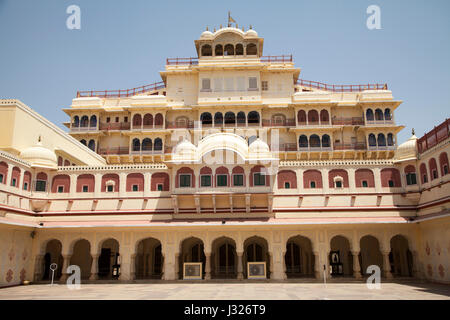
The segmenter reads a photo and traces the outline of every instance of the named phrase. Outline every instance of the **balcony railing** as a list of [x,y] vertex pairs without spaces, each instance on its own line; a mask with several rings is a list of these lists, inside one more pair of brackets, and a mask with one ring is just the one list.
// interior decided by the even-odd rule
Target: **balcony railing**
[[128,122],[116,122],[114,123],[100,123],[100,130],[104,130],[108,131],[113,130],[130,130],[130,123]]
[[[264,63],[284,63],[293,62],[293,56],[291,55],[282,55],[272,56],[268,55],[270,56],[264,56],[260,57],[260,61]],[[187,58],[167,58],[166,61],[166,65],[198,65],[199,61],[200,60],[196,57],[191,57]]]
[[296,126],[295,119],[287,119],[282,121],[276,120],[267,119],[263,119],[262,122],[262,126],[265,127],[294,127]]
[[260,61],[266,63],[279,62],[284,63],[289,62],[293,62],[293,58],[292,54],[290,55],[286,55],[270,56],[262,56],[260,59]]
[[366,120],[366,125],[380,125],[387,124],[391,125],[389,124],[394,124],[394,120],[390,119],[391,120]]
[[70,129],[71,132],[81,132],[92,131],[96,131],[99,129],[96,127],[75,127],[73,123]]
[[391,150],[395,150],[396,146],[395,145],[389,146],[385,145],[387,146],[370,146],[369,144],[368,149],[368,150],[373,151],[382,151]]
[[194,128],[194,121],[188,121],[186,122],[166,122],[166,128],[169,129],[189,129]]
[[418,148],[420,154],[424,152],[450,137],[450,119],[446,119],[445,121],[427,133],[422,137],[418,141]]
[[360,92],[364,90],[387,90],[388,88],[387,84],[371,84],[349,85],[341,85],[327,84],[315,81],[306,80],[302,79],[298,79],[296,84],[306,87],[335,92]]
[[164,125],[162,124],[155,124],[151,125],[135,125],[131,126],[131,130],[136,131],[147,130],[160,129],[164,128]]
[[271,146],[271,150],[273,151],[286,152],[293,151],[297,151],[297,144],[295,143],[283,143],[278,146],[278,150],[277,151],[277,146]]
[[353,117],[349,118],[333,118],[332,120],[332,124],[335,125],[364,125],[364,118],[362,117]]
[[327,151],[332,151],[332,147],[331,146],[327,147],[322,146],[309,146],[307,147],[298,147],[298,151],[310,151],[314,152]]
[[102,155],[124,155],[129,154],[129,148],[127,147],[117,147],[115,148],[100,148],[99,150],[99,154]]
[[90,90],[92,91],[77,91],[77,98],[84,97],[99,97],[104,98],[125,97],[134,96],[134,95],[152,91],[159,90],[165,88],[165,85],[163,81],[157,82],[151,84],[138,87],[129,89],[110,90],[96,91]]
[[299,126],[326,126],[330,125],[330,122],[328,121],[298,121],[297,124]]
[[167,58],[166,61],[166,65],[198,65],[198,58],[194,57],[190,57],[188,58]]
[[334,150],[366,150],[366,143],[362,142],[357,142],[359,143],[334,143]]
[[147,155],[162,154],[163,152],[163,150],[132,150],[131,153],[131,155]]

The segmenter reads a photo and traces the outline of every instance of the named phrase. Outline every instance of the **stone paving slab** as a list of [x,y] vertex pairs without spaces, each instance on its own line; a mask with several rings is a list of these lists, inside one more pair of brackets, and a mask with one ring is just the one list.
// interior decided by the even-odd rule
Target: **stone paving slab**
[[63,300],[96,299],[141,300],[268,300],[278,300],[282,299],[291,300],[354,300],[358,299],[365,300],[408,300],[412,299],[425,300],[450,300],[450,285],[427,283],[381,283],[381,289],[369,290],[365,283],[350,282],[346,283],[329,283],[325,285],[321,283],[254,283],[247,282],[243,283],[161,283],[105,284],[81,284],[80,290],[69,290],[66,285],[57,285],[39,284],[6,288],[0,289],[0,300],[32,300],[37,299],[50,300],[59,299]]

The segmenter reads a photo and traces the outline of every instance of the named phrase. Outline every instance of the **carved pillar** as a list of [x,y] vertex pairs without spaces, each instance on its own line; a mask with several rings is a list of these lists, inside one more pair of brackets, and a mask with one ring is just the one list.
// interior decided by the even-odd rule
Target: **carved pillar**
[[98,254],[92,254],[92,258],[91,273],[89,279],[90,280],[97,280],[98,278],[98,260],[100,255]]
[[243,280],[243,252],[237,252],[237,279],[239,280]]
[[359,260],[359,252],[357,251],[352,251],[351,253],[353,257],[353,274],[354,278],[358,279],[362,278],[360,265]]
[[323,279],[322,272],[320,261],[319,252],[315,251],[317,252],[313,252],[314,258],[314,274],[316,279]]
[[383,253],[382,251],[383,259],[383,268],[384,276],[389,279],[393,278],[392,274],[390,270],[389,253],[389,251],[384,251]]
[[205,266],[205,280],[210,280],[211,278],[211,253],[205,253],[205,259],[206,257]]
[[60,282],[65,282],[67,279],[69,275],[67,272],[67,269],[70,264],[70,260],[72,255],[68,254],[64,255],[63,256],[64,261],[63,263],[62,270],[62,274],[60,278]]

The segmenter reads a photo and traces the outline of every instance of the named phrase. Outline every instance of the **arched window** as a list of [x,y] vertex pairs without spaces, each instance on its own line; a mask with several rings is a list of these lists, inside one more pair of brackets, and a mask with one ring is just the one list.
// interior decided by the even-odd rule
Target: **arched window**
[[378,120],[383,120],[383,113],[381,109],[376,109],[375,112],[375,120],[380,121]]
[[409,165],[405,167],[405,168],[406,184],[409,185],[413,185],[417,184],[416,174],[416,170],[414,166],[413,165]]
[[381,170],[381,179],[382,187],[401,187],[401,184],[400,173],[397,169],[393,168],[386,168]]
[[227,187],[230,185],[229,180],[229,172],[227,168],[223,166],[221,166],[215,170],[215,186],[218,187]]
[[95,179],[94,175],[90,174],[82,174],[77,177],[76,192],[94,192],[95,186]]
[[132,151],[140,151],[140,140],[138,138],[134,138],[132,142]]
[[243,168],[239,166],[237,166],[232,169],[232,178],[231,180],[234,187],[241,187],[245,186],[246,182],[245,176],[245,172]]
[[143,120],[144,129],[146,127],[151,127],[153,124],[153,115],[151,114],[145,114]]
[[384,116],[385,120],[389,120],[393,119],[391,117],[391,112],[389,108],[386,108],[384,112]]
[[53,177],[52,181],[51,192],[54,193],[69,193],[70,191],[70,176],[68,175],[61,175],[61,174]]
[[224,48],[224,55],[226,56],[230,56],[234,55],[234,46],[231,44],[226,44]]
[[142,142],[142,151],[151,151],[152,149],[152,140],[149,138],[145,138]]
[[221,44],[217,44],[215,47],[215,56],[223,56],[223,46]]
[[209,112],[205,112],[203,113],[202,113],[200,117],[200,122],[201,120],[202,125],[211,125],[212,123],[212,117],[210,113]]
[[332,188],[347,188],[349,187],[349,183],[348,174],[346,170],[342,169],[333,169],[328,172],[329,183],[329,187]]
[[423,162],[420,166],[420,172],[422,184],[427,183],[428,181],[427,170],[425,162],[424,164]]
[[260,117],[258,112],[256,111],[252,111],[248,113],[248,123],[251,124],[259,124],[260,122]]
[[89,119],[88,116],[82,116],[80,124],[80,127],[88,127],[89,123]]
[[60,156],[58,156],[58,166],[62,166],[63,164],[63,158]]
[[366,120],[371,121],[375,120],[374,119],[374,114],[372,109],[367,109],[366,112]]
[[78,116],[75,116],[73,121],[73,125],[71,126],[75,127],[79,127],[80,121]]
[[214,116],[214,124],[217,125],[222,125],[223,123],[223,114],[220,112],[216,112]]
[[140,127],[142,123],[142,118],[140,114],[135,114],[133,117],[133,127]]
[[239,44],[236,45],[236,55],[243,55],[244,51],[243,45],[239,43]]
[[161,151],[163,146],[162,139],[160,138],[156,138],[154,144],[154,150],[157,151]]
[[306,124],[306,112],[303,110],[299,110],[298,113],[298,124]]
[[212,56],[212,47],[208,44],[206,44],[202,46],[201,52],[201,56]]
[[284,126],[286,123],[286,116],[283,114],[276,114],[272,115],[272,125],[277,126]]
[[376,146],[377,144],[376,138],[374,134],[369,134],[369,139],[368,137],[369,145],[370,146]]
[[144,178],[143,174],[139,173],[131,173],[127,175],[126,180],[126,191],[129,192],[140,192],[144,191]]
[[393,146],[394,144],[394,140],[393,135],[394,134],[390,133],[387,136],[387,142],[388,146]]
[[249,43],[246,48],[246,54],[249,55],[257,55],[257,48],[256,44],[252,43]]
[[320,115],[320,119],[322,123],[329,123],[329,114],[327,110],[323,109],[322,111],[321,109]]
[[87,144],[87,143],[85,139],[81,139],[83,140],[80,140],[80,144],[81,143],[86,146]]
[[48,191],[47,190],[47,174],[43,172],[41,172],[36,175],[35,187],[35,191],[42,192]]
[[299,147],[302,148],[308,148],[308,139],[306,135],[301,135],[299,138]]
[[320,138],[319,136],[314,134],[315,135],[311,135],[309,141],[311,149],[312,148],[320,148],[321,144],[320,146]]
[[359,188],[373,188],[375,187],[373,170],[368,169],[359,169],[355,171],[355,179],[356,187]]
[[322,176],[320,171],[311,169],[313,170],[306,170],[303,174],[303,186],[305,189],[314,188],[322,188]]
[[322,136],[322,147],[330,147],[330,136],[326,134]]
[[446,152],[442,152],[439,157],[440,166],[441,170],[441,175],[443,176],[449,173],[449,164],[448,157]]
[[236,120],[235,119],[235,114],[232,112],[229,112],[225,113],[225,124],[235,124]]
[[97,119],[96,115],[92,115],[90,119],[90,127],[93,128],[97,127]]
[[101,191],[104,192],[118,192],[119,190],[120,182],[119,184],[120,179],[118,174],[113,173],[111,174],[106,174],[102,176],[101,185]]
[[95,152],[95,141],[92,139],[91,139],[88,144],[88,148]]
[[163,125],[163,115],[161,113],[157,113],[159,114],[156,114],[155,119],[155,126],[160,127],[164,126]]
[[166,173],[158,172],[160,173],[156,173],[152,174],[151,179],[151,191],[169,191],[170,184],[169,175]]
[[385,135],[381,133],[379,135],[378,133],[377,142],[378,146],[386,146],[386,142]]
[[297,179],[296,174],[294,171],[290,170],[283,170],[279,172],[278,173],[277,175],[278,189],[296,189],[297,187]]
[[181,117],[177,117],[175,121],[177,129],[178,128],[188,128],[189,123],[189,119],[185,116],[179,116]]
[[429,165],[430,173],[431,180],[437,179],[438,178],[438,174],[437,165],[435,158],[431,158],[429,161]]
[[311,124],[318,124],[319,120],[319,116],[317,111],[315,110],[311,110],[309,111],[308,112],[308,123]]
[[237,117],[237,121],[238,125],[241,124],[245,124],[246,122],[246,117],[245,113],[241,111],[242,112],[238,112]]

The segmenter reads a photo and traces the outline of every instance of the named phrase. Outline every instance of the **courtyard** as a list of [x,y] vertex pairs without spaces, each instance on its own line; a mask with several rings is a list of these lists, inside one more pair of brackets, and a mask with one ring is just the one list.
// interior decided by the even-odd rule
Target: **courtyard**
[[79,290],[70,290],[66,285],[56,284],[52,286],[48,284],[35,284],[24,286],[19,286],[0,289],[0,300],[32,300],[36,299],[51,300],[57,299],[66,300],[77,300],[81,299],[90,300],[104,299],[131,300],[358,300],[415,300],[450,300],[450,285],[421,282],[408,281],[406,282],[381,282],[381,289],[368,289],[365,282],[336,282],[324,284],[320,283],[307,283],[281,282],[277,283],[259,282],[242,282],[226,283],[222,282],[208,283],[177,282],[169,283],[126,283],[122,284],[108,283],[92,283],[82,284]]

